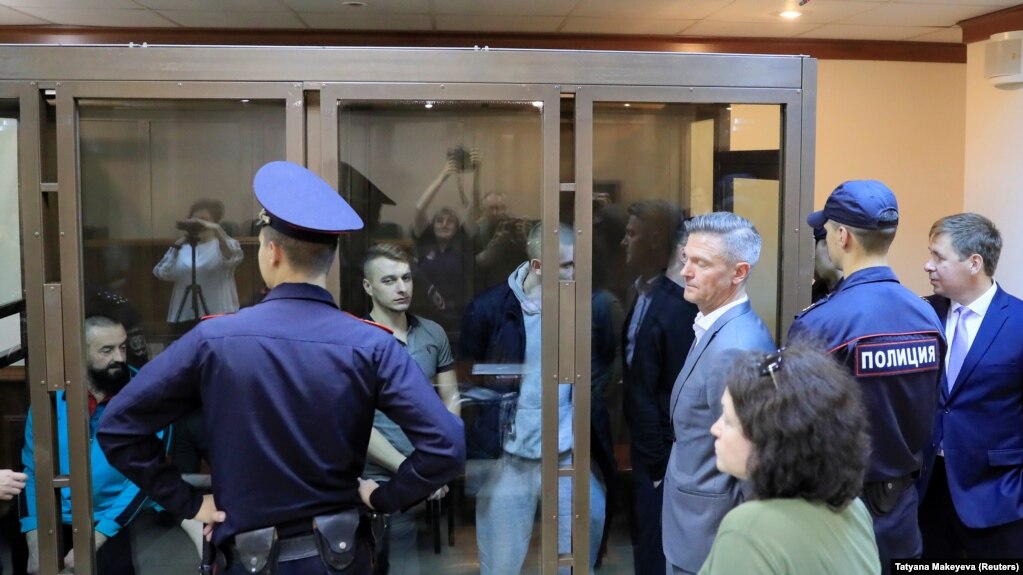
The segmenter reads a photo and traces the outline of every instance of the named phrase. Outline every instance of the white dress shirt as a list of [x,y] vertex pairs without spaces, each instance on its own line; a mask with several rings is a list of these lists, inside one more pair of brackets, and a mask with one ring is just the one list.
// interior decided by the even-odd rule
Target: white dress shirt
[[718,319],[724,315],[729,310],[750,300],[747,295],[743,294],[738,300],[725,304],[705,316],[701,311],[696,316],[693,327],[695,334],[694,347],[698,344],[700,340],[706,332],[714,323]]

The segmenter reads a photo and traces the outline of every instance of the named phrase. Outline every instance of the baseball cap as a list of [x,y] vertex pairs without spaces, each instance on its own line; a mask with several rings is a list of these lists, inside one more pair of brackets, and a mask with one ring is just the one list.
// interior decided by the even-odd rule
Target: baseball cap
[[[845,182],[837,187],[829,196],[823,209],[812,213],[807,218],[807,224],[814,228],[823,227],[824,223],[829,220],[857,228],[873,230],[896,227],[898,223],[898,206],[894,193],[882,182],[875,180],[854,180]],[[894,219],[887,217],[882,220],[883,215],[889,214],[894,209]]]

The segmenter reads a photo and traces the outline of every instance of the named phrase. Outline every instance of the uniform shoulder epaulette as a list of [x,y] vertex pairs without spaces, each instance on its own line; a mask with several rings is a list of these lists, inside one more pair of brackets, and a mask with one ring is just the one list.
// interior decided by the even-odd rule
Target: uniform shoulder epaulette
[[343,312],[351,317],[361,322],[378,328],[383,330],[389,334],[393,335],[394,331],[390,328],[382,324],[356,316],[348,312]]
[[813,302],[808,306],[801,311],[798,315],[802,315],[815,308],[827,302],[831,294],[828,294],[823,297],[815,302]]

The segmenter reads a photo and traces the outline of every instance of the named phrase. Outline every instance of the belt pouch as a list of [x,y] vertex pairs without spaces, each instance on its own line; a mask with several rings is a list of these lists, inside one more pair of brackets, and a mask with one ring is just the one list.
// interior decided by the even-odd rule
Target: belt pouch
[[899,480],[883,480],[879,481],[869,482],[864,483],[863,498],[868,508],[876,516],[882,516],[887,514],[894,508],[906,487],[905,481]]
[[279,552],[279,546],[276,528],[272,526],[234,535],[235,558],[246,572],[255,575],[272,575],[276,574]]
[[346,569],[354,561],[356,554],[356,537],[361,518],[357,508],[339,513],[314,517],[313,523],[316,543],[321,557],[325,564],[335,570],[340,571]]

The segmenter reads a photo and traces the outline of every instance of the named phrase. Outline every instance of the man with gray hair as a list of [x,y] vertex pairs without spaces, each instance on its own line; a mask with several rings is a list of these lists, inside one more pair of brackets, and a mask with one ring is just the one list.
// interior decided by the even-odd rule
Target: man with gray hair
[[722,367],[737,350],[774,351],[774,342],[767,328],[751,307],[746,291],[747,281],[760,256],[761,238],[750,220],[729,212],[715,212],[697,216],[686,223],[687,238],[684,250],[686,261],[680,273],[685,282],[684,298],[699,308],[693,327],[696,339],[676,380],[671,397],[671,418],[674,440],[665,477],[663,512],[663,539],[668,573],[677,574],[697,573],[708,554],[724,514],[744,500],[738,480],[717,469],[713,435],[709,429],[722,413],[721,401],[726,382],[720,377]]
[[[512,399],[509,408],[481,412],[477,419],[477,427],[466,430],[469,441],[483,441],[489,452],[475,455],[496,459],[483,482],[476,504],[477,536],[481,573],[501,575],[521,572],[529,548],[534,520],[540,499],[541,447],[542,348],[541,335],[541,262],[542,224],[536,224],[527,235],[528,261],[519,265],[504,284],[487,290],[472,301],[465,311],[460,348],[461,367],[471,369],[471,379],[479,385],[499,389]],[[558,437],[559,467],[571,466],[573,455],[585,457],[589,454],[574,454],[572,385],[558,385]],[[603,531],[606,492],[600,481],[591,473],[590,563],[588,568],[580,566],[576,572],[585,573],[593,567]],[[561,476],[558,481],[558,553],[571,552],[571,478]],[[559,280],[574,279],[574,233],[563,224],[559,229]],[[508,383],[508,372],[493,378],[482,377],[487,370],[516,365],[518,385]],[[507,426],[499,415],[507,415]]]

